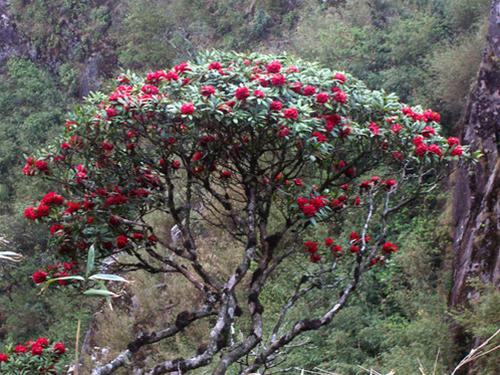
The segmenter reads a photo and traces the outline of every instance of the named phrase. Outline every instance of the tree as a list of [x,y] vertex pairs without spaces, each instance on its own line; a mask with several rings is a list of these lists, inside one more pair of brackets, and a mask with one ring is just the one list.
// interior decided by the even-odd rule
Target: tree
[[[146,78],[128,74],[118,77],[119,86],[109,95],[95,93],[67,120],[63,137],[47,152],[28,158],[23,173],[44,177],[59,186],[60,192],[48,192],[37,205],[24,210],[27,219],[50,224],[51,245],[69,265],[67,270],[38,270],[32,277],[38,284],[78,272],[89,252],[99,261],[112,258],[123,271],[141,269],[155,273],[176,273],[187,280],[204,302],[178,314],[173,324],[155,332],[144,332],[109,363],[93,370],[94,375],[110,374],[134,358],[134,354],[142,348],[178,334],[188,326],[205,319],[211,327],[205,341],[191,357],[163,361],[145,372],[152,375],[212,366],[212,374],[225,374],[231,366],[238,366],[238,373],[246,374],[272,367],[293,340],[305,332],[317,330],[328,323],[343,308],[366,272],[375,272],[399,249],[387,236],[391,215],[430,190],[445,173],[444,165],[466,153],[457,138],[440,136],[439,113],[405,106],[392,94],[369,90],[353,76],[285,56],[212,52],[200,56],[196,62],[179,64],[171,70],[147,73]],[[304,273],[291,275],[297,286],[276,317],[266,316],[261,296],[291,259],[304,263]],[[214,272],[202,249],[204,231],[208,229],[228,234],[236,266],[223,274]],[[325,291],[323,314],[311,317],[305,310],[297,321],[290,321],[289,315],[304,297]],[[163,236],[158,217],[176,228],[178,236]],[[271,330],[264,330],[264,320],[273,322]],[[84,288],[75,278],[72,287]],[[242,335],[232,335],[237,325]]]

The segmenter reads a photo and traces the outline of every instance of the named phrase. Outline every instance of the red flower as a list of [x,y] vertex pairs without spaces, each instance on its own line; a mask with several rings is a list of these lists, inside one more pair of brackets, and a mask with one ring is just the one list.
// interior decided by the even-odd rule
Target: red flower
[[46,281],[48,275],[46,272],[42,271],[37,271],[32,274],[32,279],[37,285]]
[[144,238],[144,234],[140,232],[135,232],[132,234],[132,238],[136,240],[143,240]]
[[270,110],[273,111],[281,111],[282,107],[283,107],[282,103],[278,100],[274,100],[270,105]]
[[424,121],[429,122],[429,121],[440,122],[440,114],[431,110],[426,110],[423,114]]
[[61,342],[56,342],[53,347],[54,351],[57,355],[63,355],[66,351],[65,345]]
[[425,126],[421,133],[423,137],[428,138],[435,135],[435,129],[433,127],[429,126]]
[[391,155],[395,160],[402,161],[404,158],[404,154],[402,152],[398,151],[393,151],[392,153],[391,151]]
[[36,212],[36,214],[37,218],[45,217],[49,215],[50,211],[50,207],[42,203],[37,207]]
[[253,93],[254,96],[259,98],[263,98],[265,97],[265,93],[263,91],[259,90],[255,90]]
[[339,72],[335,73],[335,74],[333,78],[338,81],[342,84],[344,84],[346,80],[346,76],[342,73]]
[[54,192],[49,192],[42,198],[41,203],[42,203],[46,205],[60,205],[64,203],[64,198],[60,195],[59,195]]
[[232,176],[232,172],[229,170],[224,170],[220,172],[220,177],[224,179],[230,178]]
[[193,103],[191,102],[187,103],[185,103],[181,105],[180,110],[182,114],[189,115],[194,113],[195,108]]
[[462,146],[458,145],[454,148],[453,148],[450,154],[452,156],[462,156],[463,152]]
[[382,249],[386,254],[393,253],[397,252],[398,248],[398,246],[390,242],[385,242],[382,247]]
[[360,249],[360,247],[356,245],[352,244],[350,247],[350,251],[353,253],[358,253]]
[[320,104],[324,104],[324,103],[328,102],[329,98],[329,94],[325,92],[320,92],[316,97],[316,102]]
[[383,182],[383,183],[386,187],[387,189],[391,189],[392,187],[397,185],[397,181],[394,179],[389,179]]
[[319,195],[321,196],[316,196],[311,198],[310,201],[311,204],[318,209],[323,208],[326,204],[327,199],[325,198],[327,197]]
[[308,241],[304,243],[304,246],[309,253],[314,253],[318,251],[319,247],[318,243],[313,241]]
[[358,232],[352,231],[349,238],[351,242],[352,241],[356,242],[360,240],[360,236],[356,233]]
[[36,340],[35,345],[39,345],[43,347],[47,347],[49,345],[49,341],[48,339],[44,337],[41,337]]
[[316,92],[316,88],[313,86],[307,85],[309,86],[305,86],[303,90],[303,95],[307,96],[311,96],[315,94]]
[[280,74],[274,74],[271,78],[271,82],[273,86],[283,86],[286,82],[286,80],[284,76]]
[[330,247],[331,246],[335,243],[334,242],[333,238],[329,237],[325,238],[324,242],[326,246]]
[[288,127],[284,126],[281,126],[278,132],[278,136],[282,138],[283,138],[289,135],[290,131]]
[[346,103],[347,99],[347,95],[342,91],[340,90],[336,92],[333,98],[334,100],[335,101],[341,104],[342,104]]
[[420,157],[424,156],[425,154],[428,150],[428,146],[423,143],[421,143],[417,145],[415,150],[415,154]]
[[208,85],[207,86],[203,86],[201,89],[201,94],[204,96],[208,97],[214,94],[215,92],[216,91],[214,86]]
[[305,205],[301,207],[302,212],[308,217],[312,217],[316,215],[317,211],[317,209],[314,205],[310,204],[305,204]]
[[64,262],[63,265],[64,270],[69,271],[73,269],[76,264],[77,263],[71,262]]
[[282,67],[279,61],[275,60],[276,61],[273,61],[266,66],[266,69],[268,73],[279,73]]
[[239,100],[244,100],[249,97],[250,93],[249,94],[249,89],[245,87],[238,87],[235,92],[234,96]]
[[295,186],[299,186],[299,187],[303,186],[303,183],[301,179],[299,178],[295,178],[293,181],[295,185]]
[[158,93],[159,91],[157,87],[153,85],[152,85],[147,84],[142,86],[141,91],[146,94],[153,95],[159,94]]
[[297,93],[301,93],[302,89],[302,83],[298,82],[295,82],[290,85],[291,90]]
[[5,363],[9,361],[9,357],[8,355],[4,353],[0,353],[0,363],[3,362]]
[[315,131],[311,133],[311,136],[314,138],[316,138],[316,141],[319,143],[323,143],[327,141],[327,139],[326,135],[320,132],[316,131]]
[[298,197],[297,199],[297,203],[300,208],[309,203],[309,199],[304,197]]
[[336,245],[331,248],[332,252],[337,253],[341,253],[342,251],[342,247],[340,245]]
[[25,346],[21,345],[17,345],[14,349],[13,351],[18,354],[22,353],[26,353],[28,350]]
[[193,155],[191,159],[193,161],[198,161],[202,159],[203,157],[203,153],[199,151],[196,151]]
[[357,206],[361,204],[361,198],[358,196],[356,196],[353,200],[352,204],[355,206]]
[[376,136],[380,134],[380,129],[378,125],[376,123],[372,122],[371,122],[369,126],[370,127],[368,127],[372,134]]
[[109,152],[113,150],[114,149],[114,145],[113,144],[106,141],[102,142],[101,146],[103,150]]
[[34,165],[39,170],[43,172],[47,172],[48,170],[48,163],[44,160],[37,160]]
[[460,145],[460,140],[458,138],[454,137],[449,137],[447,140],[448,145],[451,146],[456,145]]
[[57,232],[61,230],[64,230],[64,226],[60,224],[53,224],[50,228],[50,233],[53,235]]
[[356,177],[356,168],[354,167],[348,167],[344,173],[346,177],[352,178]]
[[423,143],[424,139],[424,137],[420,135],[415,136],[412,140],[412,143],[416,146],[417,146]]
[[[104,206],[107,207],[115,205],[119,205],[124,204],[128,202],[128,198],[124,195],[119,193],[117,194],[113,193],[115,194],[108,196],[105,201]],[[76,205],[74,203],[70,209],[70,207],[65,211],[71,210],[71,212],[75,212],[80,208]]]
[[180,168],[181,164],[182,163],[178,160],[173,160],[171,163],[171,167],[176,170]]
[[309,258],[312,263],[319,263],[321,260],[321,255],[317,253],[313,253],[315,254],[310,254],[310,257]]
[[220,62],[212,62],[208,65],[208,69],[211,70],[219,70],[223,67],[222,66]]
[[[178,73],[181,73],[185,71],[183,70],[191,70],[187,68],[184,68],[187,67],[187,63],[182,63],[182,64],[176,65],[174,68],[175,71],[168,71],[164,76],[166,80],[178,80]],[[180,68],[185,64],[184,67]]]
[[432,144],[428,146],[428,152],[432,153],[440,157],[442,156],[442,152],[440,148],[437,144]]
[[79,202],[68,201],[66,204],[67,207],[65,211],[63,212],[66,214],[71,214],[81,209],[81,203]]
[[106,112],[107,118],[112,118],[118,115],[118,113],[119,113],[117,109],[113,107],[110,107],[106,109]]
[[75,167],[75,168],[77,172],[76,174],[76,178],[77,182],[79,182],[87,177],[88,170],[87,169],[84,165],[80,164]]
[[33,356],[39,356],[43,354],[43,347],[40,345],[34,344],[31,349],[31,352]]
[[261,78],[260,77],[259,82],[262,87],[268,87],[269,85],[269,80],[265,78]]
[[299,119],[298,118],[298,110],[295,108],[286,108],[284,112],[284,118],[295,120]]
[[124,235],[119,235],[116,239],[116,246],[120,249],[121,249],[127,246],[129,241],[128,242],[128,238]]
[[35,220],[37,219],[37,215],[36,211],[34,207],[28,207],[24,210],[24,214],[25,218],[29,219],[30,220]]
[[398,134],[403,128],[401,124],[397,123],[391,125],[391,131],[396,134]]

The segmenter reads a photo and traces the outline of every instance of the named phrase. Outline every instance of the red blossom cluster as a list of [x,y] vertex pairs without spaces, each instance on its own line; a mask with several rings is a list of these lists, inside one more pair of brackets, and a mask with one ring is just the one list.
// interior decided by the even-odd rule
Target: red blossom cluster
[[[66,348],[63,342],[55,342],[51,344],[49,338],[41,337],[36,340],[27,342],[23,344],[15,345],[10,352],[0,353],[0,373],[13,373],[33,374],[37,373],[56,374],[58,373],[55,366],[66,353]],[[31,361],[33,357],[40,357],[42,361],[35,362]],[[40,370],[39,363],[43,363],[45,367]]]
[[[49,265],[44,269],[40,269],[36,271],[32,274],[32,279],[34,283],[39,284],[43,283],[47,280],[57,278],[61,278],[77,274],[79,273],[78,264],[75,260],[70,262],[63,262]],[[67,280],[57,280],[59,286],[64,286],[68,285],[69,281]]]
[[[363,245],[368,246],[372,239],[370,235],[365,235],[364,242],[361,237],[356,231],[352,231],[348,238],[347,244],[350,252],[354,254],[359,253]],[[309,240],[304,243],[304,250],[309,256],[309,260],[314,263],[319,263],[322,259],[320,251],[321,247],[320,242]],[[384,255],[376,255],[370,259],[370,266],[379,263],[384,264],[387,257],[392,253],[396,253],[398,249],[397,245],[390,242],[386,242],[380,247]],[[337,257],[342,254],[343,248],[331,237],[327,237],[323,239],[324,248],[335,257]],[[369,247],[366,247],[365,251],[370,251]]]
[[[213,53],[198,63],[182,63],[170,69],[151,72],[142,78],[120,75],[116,89],[87,105],[85,111],[74,115],[65,124],[65,139],[57,150],[43,155],[28,157],[22,172],[26,175],[50,176],[65,185],[64,196],[54,192],[47,193],[38,204],[25,208],[26,219],[49,224],[52,244],[70,260],[77,259],[93,244],[97,250],[106,254],[117,252],[133,252],[142,247],[151,248],[159,242],[150,226],[141,221],[146,214],[173,204],[164,196],[170,182],[188,179],[202,188],[215,184],[220,190],[232,187],[236,192],[244,183],[244,173],[254,176],[258,184],[258,194],[275,194],[292,214],[310,223],[354,209],[361,210],[366,207],[372,193],[396,195],[404,182],[395,174],[403,165],[447,161],[466,152],[457,138],[440,136],[440,114],[405,106],[393,97],[384,97],[385,108],[373,108],[373,92],[349,75],[302,62],[295,63],[284,57],[243,58],[236,54]],[[57,272],[38,270],[32,277],[37,283],[69,271],[58,268]],[[389,169],[384,177],[370,176],[376,163],[384,163]],[[355,253],[360,250],[359,240],[351,239],[348,248]],[[272,160],[290,154],[294,163]],[[324,244],[339,254],[341,246]],[[323,184],[317,182],[321,174],[328,177]],[[257,164],[260,168],[255,176],[252,167]],[[275,171],[272,166],[289,165]],[[250,170],[242,171],[239,161]]]

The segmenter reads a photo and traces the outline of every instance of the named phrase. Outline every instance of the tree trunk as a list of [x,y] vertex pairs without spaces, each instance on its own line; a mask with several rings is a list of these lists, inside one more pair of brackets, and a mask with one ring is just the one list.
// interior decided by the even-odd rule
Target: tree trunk
[[[479,70],[477,81],[471,91],[465,113],[461,122],[463,143],[470,145],[472,152],[478,151],[483,154],[478,163],[471,168],[464,164],[459,165],[454,197],[454,247],[453,285],[449,298],[449,303],[452,308],[458,308],[466,306],[478,298],[479,292],[466,283],[470,278],[478,278],[484,283],[499,286],[500,274],[499,239],[500,195],[500,162],[498,157],[500,134],[500,0],[492,0],[486,48],[483,53],[482,61]],[[458,328],[455,338],[460,341],[464,334]],[[464,342],[456,342],[463,348]]]

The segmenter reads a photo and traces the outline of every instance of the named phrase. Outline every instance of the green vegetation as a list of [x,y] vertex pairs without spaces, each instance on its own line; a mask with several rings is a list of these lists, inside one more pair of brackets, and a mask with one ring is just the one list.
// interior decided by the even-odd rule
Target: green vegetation
[[[124,69],[144,70],[165,67],[195,56],[197,51],[212,47],[237,50],[282,51],[348,71],[371,86],[393,91],[410,103],[420,102],[442,113],[445,130],[451,131],[462,112],[470,84],[475,76],[483,48],[488,0],[364,0],[328,1],[260,0],[244,2],[233,0],[154,0],[86,1],[70,0],[14,0],[9,3],[9,9],[21,33],[37,51],[37,62],[14,57],[0,68],[0,237],[7,237],[26,258],[22,264],[0,264],[0,347],[40,335],[48,335],[73,345],[76,326],[75,314],[81,307],[62,293],[39,295],[29,276],[37,265],[52,263],[51,251],[42,252],[46,247],[46,230],[28,225],[20,215],[26,203],[33,200],[41,188],[21,175],[22,155],[44,146],[63,124],[65,114],[75,101],[86,59],[96,54],[104,57],[100,75],[104,80]],[[444,194],[427,203],[425,208],[411,207],[401,215],[413,216],[411,224],[393,226],[392,235],[398,237],[401,251],[387,266],[384,272],[367,280],[354,300],[335,320],[331,327],[311,336],[309,342],[290,351],[280,368],[324,368],[344,375],[361,373],[358,365],[400,375],[416,375],[420,363],[431,374],[438,351],[438,375],[454,367],[465,349],[452,346],[450,329],[456,320],[464,326],[468,334],[487,337],[498,324],[498,291],[486,291],[469,311],[449,312],[446,305],[450,276],[450,240],[446,201],[450,195]],[[142,307],[132,315],[140,321],[125,320],[128,310],[105,311],[93,321],[99,329],[95,344],[105,335],[111,342],[111,351],[119,349],[121,340],[163,322],[148,300],[158,298],[173,298],[182,295],[179,289],[161,291],[137,287],[164,282],[140,273],[133,289]],[[193,349],[189,343],[197,340],[199,331],[186,331],[186,337],[178,343],[166,342],[150,353],[152,357],[187,352]],[[280,303],[290,292],[289,274],[279,276],[265,297]],[[495,374],[496,356],[483,358],[479,364],[483,375]],[[226,241],[212,239],[211,245],[225,248]],[[302,264],[296,261],[288,266],[290,275]],[[310,308],[322,301],[311,300],[302,308]],[[84,315],[89,319],[90,313],[85,306]]]

